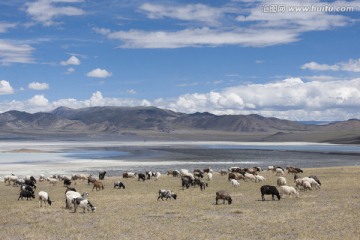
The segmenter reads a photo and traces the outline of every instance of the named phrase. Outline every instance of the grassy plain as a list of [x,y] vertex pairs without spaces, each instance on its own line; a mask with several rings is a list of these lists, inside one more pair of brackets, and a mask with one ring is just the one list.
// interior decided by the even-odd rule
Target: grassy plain
[[[284,198],[279,201],[271,201],[271,196],[266,196],[266,201],[262,202],[259,187],[264,184],[276,185],[276,178],[273,173],[264,171],[260,174],[266,177],[266,183],[240,182],[240,187],[232,187],[225,176],[216,173],[205,192],[197,188],[182,190],[180,179],[163,175],[159,181],[149,180],[140,183],[137,179],[123,179],[119,177],[105,178],[105,191],[91,191],[92,186],[78,180],[75,186],[79,192],[89,191],[89,200],[98,208],[95,213],[79,211],[75,213],[71,210],[65,209],[64,187],[60,183],[56,186],[50,186],[48,182],[37,183],[37,192],[41,190],[47,191],[54,202],[51,207],[39,208],[37,199],[29,200],[18,200],[19,188],[0,184],[0,239],[123,239],[360,239],[360,186],[359,181],[360,167],[339,167],[332,168],[305,169],[303,176],[317,175],[322,183],[321,189],[300,193],[300,198]],[[222,189],[231,193],[233,200],[232,205],[224,204],[215,205],[215,192]],[[178,194],[178,200],[157,201],[158,189],[170,189]],[[120,180],[126,185],[126,189],[113,189],[114,180]],[[293,185],[293,175],[285,174],[289,185]]]

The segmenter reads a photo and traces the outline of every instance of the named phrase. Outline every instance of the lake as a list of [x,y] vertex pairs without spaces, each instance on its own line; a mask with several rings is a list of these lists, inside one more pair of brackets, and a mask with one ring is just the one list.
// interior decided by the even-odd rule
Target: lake
[[304,168],[310,168],[340,166],[355,166],[360,164],[360,145],[343,145],[312,143],[303,143],[293,142],[289,143],[237,142],[129,142],[107,141],[97,142],[93,141],[83,142],[79,141],[73,142],[69,141],[33,142],[6,141],[1,143],[0,150],[0,177],[13,173],[20,176],[30,174],[37,176],[41,174],[69,174],[82,172],[96,174],[101,170],[106,170],[108,176],[120,175],[125,171],[143,172],[147,170],[154,170],[164,172],[170,169],[188,169],[212,167],[215,171],[233,166],[247,167],[258,166],[265,168],[270,165],[277,165],[285,167],[289,165]]

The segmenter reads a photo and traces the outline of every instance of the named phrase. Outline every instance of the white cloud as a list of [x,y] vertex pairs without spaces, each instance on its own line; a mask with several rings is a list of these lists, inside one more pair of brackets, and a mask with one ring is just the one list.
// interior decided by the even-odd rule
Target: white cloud
[[49,89],[49,85],[46,83],[33,82],[29,84],[28,87],[29,89],[36,90],[44,90]]
[[48,99],[45,98],[44,95],[35,95],[35,96],[28,100],[28,102],[29,104],[34,106],[35,107],[44,107],[48,105],[49,103]]
[[136,90],[132,89],[130,89],[126,91],[128,94],[136,94],[137,93]]
[[190,4],[177,6],[146,3],[142,5],[141,4],[140,9],[146,12],[148,17],[152,19],[171,18],[187,21],[197,21],[206,23],[212,25],[217,24],[218,19],[220,19],[224,13],[224,10],[220,8],[216,8],[212,7],[202,4]]
[[60,64],[64,66],[69,65],[80,65],[81,62],[80,61],[76,56],[72,56],[66,61],[61,61]]
[[87,74],[88,77],[101,78],[106,78],[111,76],[112,74],[113,73],[106,71],[108,70],[97,68],[93,70],[88,73]]
[[76,71],[75,70],[74,68],[68,68],[66,72],[64,73],[67,74],[72,74]]
[[13,63],[32,63],[35,61],[32,57],[32,53],[34,50],[34,48],[27,44],[20,43],[16,42],[12,42],[5,40],[1,40],[0,38],[0,63],[7,65]]
[[14,91],[12,87],[8,81],[4,80],[0,80],[0,95],[6,94],[10,94],[14,93]]
[[[190,27],[183,27],[184,25],[175,25],[172,31],[157,29],[144,30],[142,29],[132,29],[124,31],[113,31],[109,29],[99,28],[93,29],[98,33],[103,35],[113,40],[121,41],[120,48],[168,48],[201,47],[232,45],[260,47],[291,43],[299,40],[302,34],[311,31],[321,31],[328,30],[349,25],[355,21],[348,15],[342,15],[341,13],[322,11],[313,12],[309,11],[305,11],[291,12],[288,8],[291,6],[319,6],[328,5],[328,2],[304,0],[306,1],[291,0],[281,1],[263,0],[261,1],[250,2],[238,1],[218,7],[214,7],[203,4],[170,5],[146,3],[140,6],[140,10],[146,13],[148,18],[152,20],[169,18],[171,23],[171,19],[186,21]],[[270,4],[287,6],[284,12],[273,14],[262,11],[264,6],[272,5]],[[352,2],[348,4],[340,1],[330,3],[331,6],[350,5],[357,5]],[[359,7],[354,7],[354,11],[359,11]]]
[[8,31],[7,30],[10,28],[13,28],[17,26],[18,25],[14,23],[10,23],[0,22],[0,33],[4,33]]
[[35,0],[37,1],[27,3],[25,4],[26,8],[26,12],[37,22],[39,22],[46,26],[57,24],[52,19],[62,16],[77,16],[84,15],[85,11],[79,8],[70,6],[64,6],[64,3],[79,3],[84,1],[82,0]]
[[360,58],[358,59],[351,59],[347,61],[349,62],[341,62],[331,65],[325,64],[321,64],[314,62],[310,62],[305,64],[301,66],[302,69],[306,69],[318,71],[343,71],[356,72],[360,72]]

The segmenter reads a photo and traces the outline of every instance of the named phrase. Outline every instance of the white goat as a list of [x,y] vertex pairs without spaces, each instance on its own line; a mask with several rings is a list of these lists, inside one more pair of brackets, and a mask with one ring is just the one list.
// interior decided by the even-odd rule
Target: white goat
[[276,171],[276,176],[284,175],[284,171],[280,168],[276,168],[275,173]]
[[72,191],[67,191],[65,195],[66,195],[66,209],[70,209],[71,207],[72,200],[76,198],[87,198],[88,195],[90,195],[86,192],[85,191],[82,195],[78,192]]
[[155,175],[155,180],[159,180],[161,176],[161,173],[160,172],[156,172]]
[[237,180],[233,179],[230,180],[232,186],[235,187],[240,186],[240,184]]
[[278,177],[277,180],[277,186],[282,186],[287,185],[287,182],[285,177]]
[[210,181],[212,180],[213,175],[210,171],[208,174],[207,172],[207,180]]
[[296,197],[297,199],[299,196],[299,194],[294,187],[290,186],[280,186],[280,194],[282,198],[284,196],[282,195],[287,195],[291,196],[291,195]]
[[260,175],[255,175],[255,182],[262,182],[266,181],[266,178]]
[[245,177],[245,181],[250,180],[255,182],[256,178],[255,175],[249,173],[245,173],[244,175]]
[[46,204],[47,202],[50,206],[52,202],[53,201],[51,201],[49,196],[47,192],[43,191],[41,191],[38,193],[39,199],[39,207],[42,207],[42,202],[44,202],[46,208]]

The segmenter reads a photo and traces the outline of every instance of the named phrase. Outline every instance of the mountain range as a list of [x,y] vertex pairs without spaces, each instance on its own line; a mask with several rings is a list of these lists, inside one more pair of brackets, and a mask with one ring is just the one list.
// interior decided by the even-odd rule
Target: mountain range
[[14,134],[41,135],[57,136],[61,135],[74,136],[84,135],[119,136],[142,136],[163,137],[175,139],[203,140],[210,136],[214,139],[225,140],[248,140],[277,141],[313,141],[336,142],[346,142],[357,143],[360,138],[360,120],[355,119],[319,125],[266,117],[254,114],[248,115],[215,115],[208,112],[188,114],[152,107],[107,107],[94,107],[75,109],[60,107],[50,112],[27,113],[13,110],[0,114],[0,133]]

